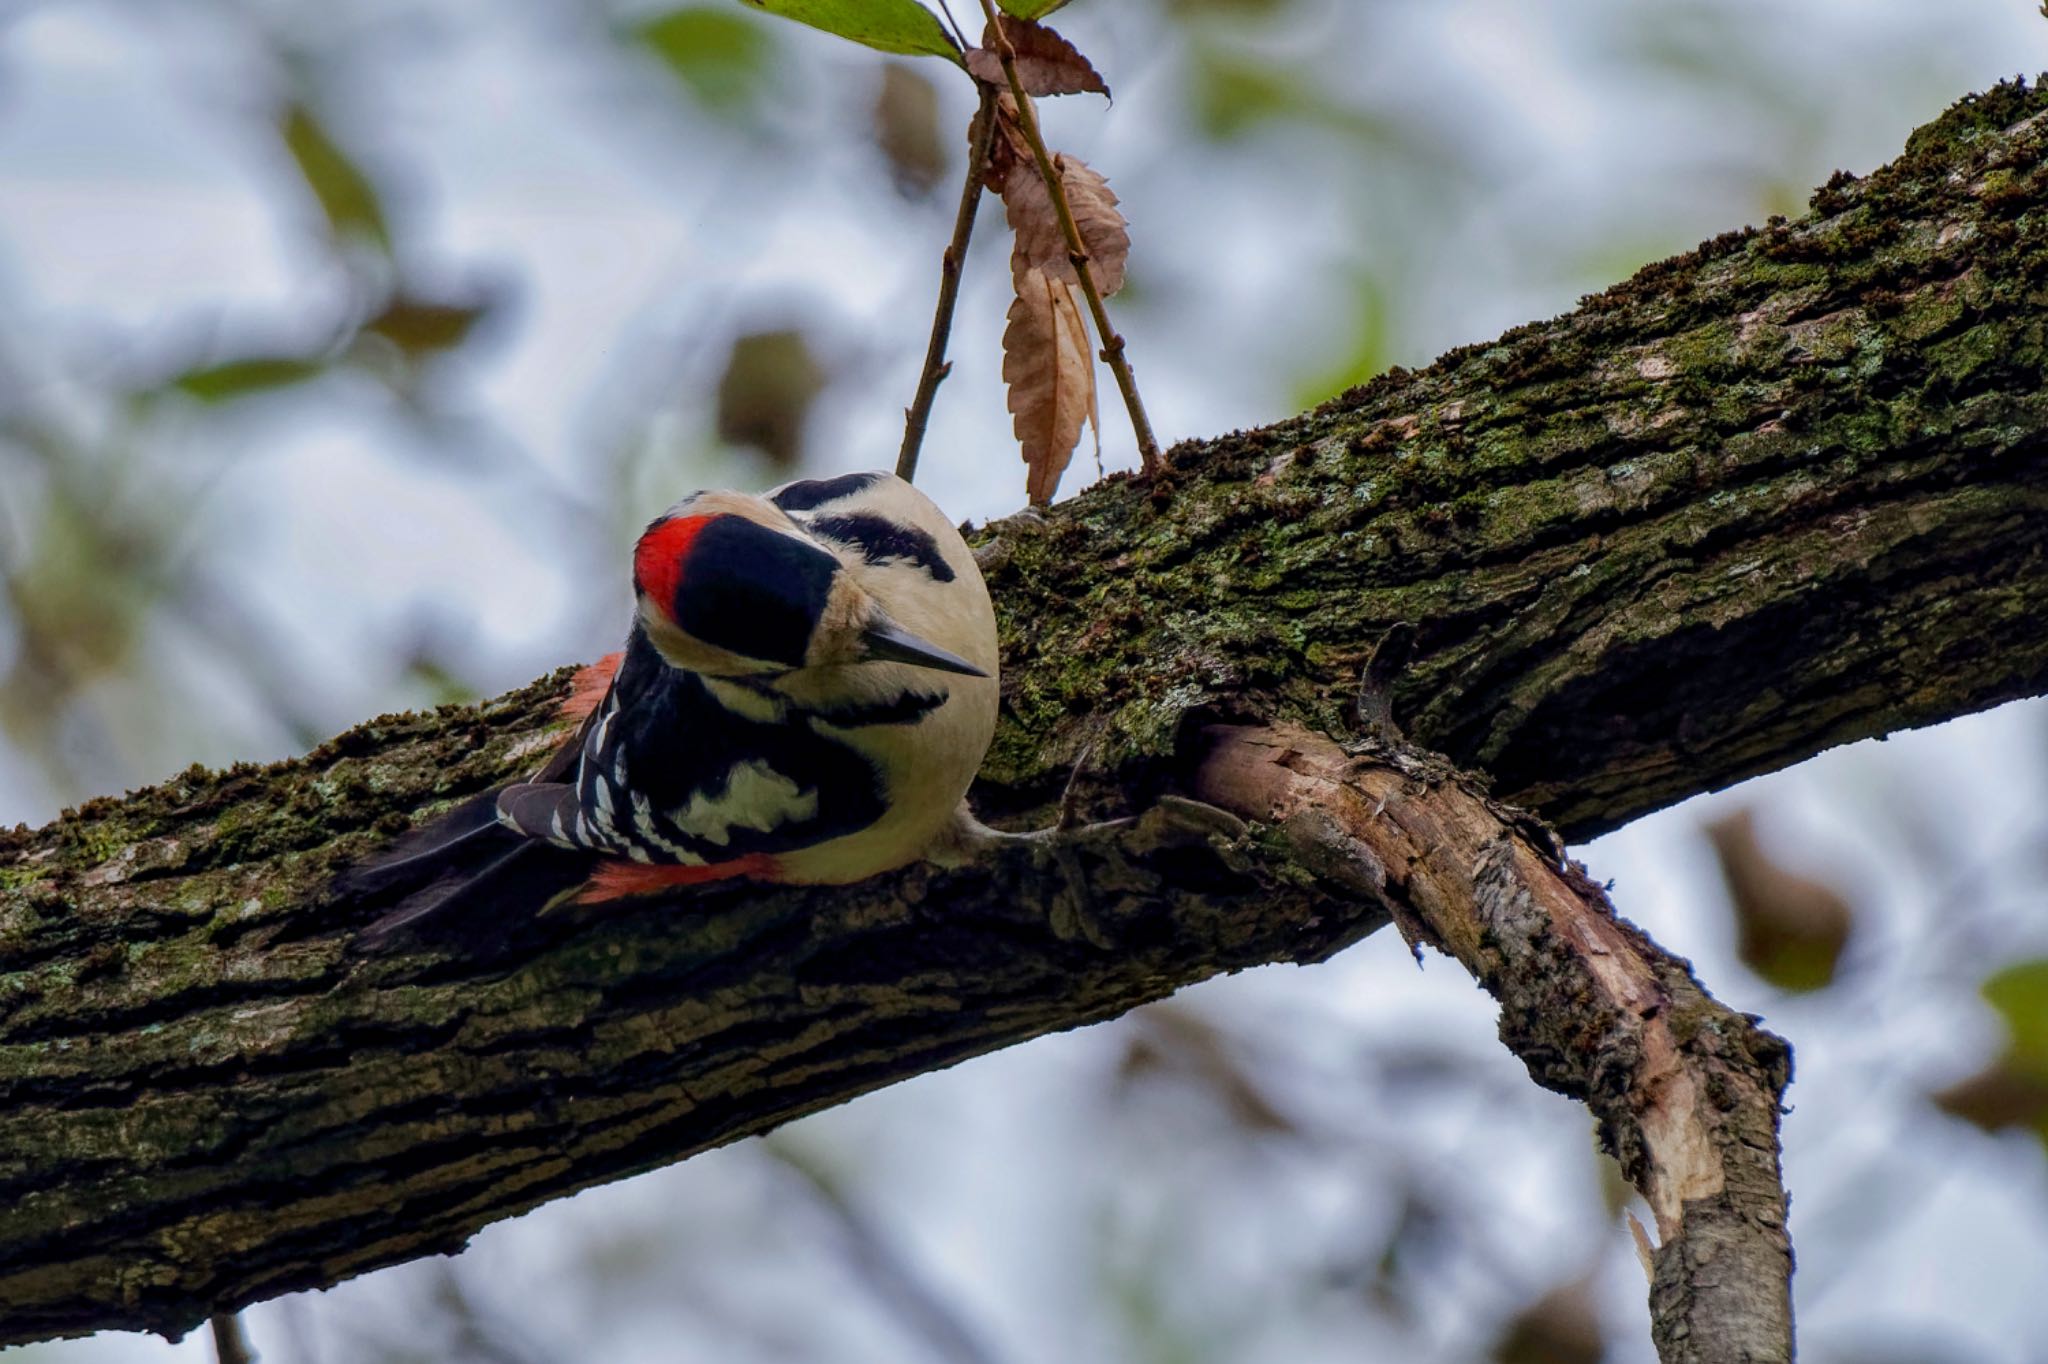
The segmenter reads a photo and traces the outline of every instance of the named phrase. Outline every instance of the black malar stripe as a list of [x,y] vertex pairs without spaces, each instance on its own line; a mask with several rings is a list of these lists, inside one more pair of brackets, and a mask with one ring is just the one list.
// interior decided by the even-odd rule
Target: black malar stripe
[[801,712],[807,717],[844,729],[878,725],[916,724],[946,701],[947,695],[940,693],[909,691],[885,701],[812,708]]

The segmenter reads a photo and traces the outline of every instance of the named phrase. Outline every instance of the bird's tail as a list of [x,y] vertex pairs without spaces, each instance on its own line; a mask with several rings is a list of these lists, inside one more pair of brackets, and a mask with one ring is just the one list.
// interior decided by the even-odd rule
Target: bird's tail
[[[574,771],[583,746],[581,730],[528,780],[496,787],[468,800],[370,858],[342,869],[330,886],[338,901],[390,907],[358,937],[359,946],[374,950],[402,931],[429,921],[455,926],[505,927],[509,921],[530,919],[570,890],[582,886],[598,861],[597,856],[546,841],[548,820],[558,809],[575,816],[574,787],[563,780]],[[561,719],[587,727],[610,687],[624,655],[614,652],[579,670],[561,707]]]
[[458,931],[503,929],[508,922],[525,922],[564,892],[582,884],[590,876],[595,856],[521,835],[498,822],[499,787],[461,803],[431,823],[398,839],[384,852],[343,869],[332,882],[333,895],[345,902],[389,908],[357,937],[358,946],[369,951],[383,946],[402,930],[415,929],[430,919]]

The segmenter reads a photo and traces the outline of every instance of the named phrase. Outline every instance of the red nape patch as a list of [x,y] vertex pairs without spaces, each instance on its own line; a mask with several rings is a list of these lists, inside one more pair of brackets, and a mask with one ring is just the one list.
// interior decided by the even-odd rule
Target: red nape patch
[[623,658],[623,652],[615,652],[579,669],[572,679],[569,695],[561,704],[560,719],[574,723],[585,720],[601,703]]
[[650,598],[664,615],[672,614],[677,589],[683,577],[683,566],[695,537],[716,517],[709,515],[664,518],[649,526],[637,542],[634,558],[634,579],[636,590]]
[[774,881],[779,869],[775,857],[757,852],[722,862],[696,866],[644,864],[625,860],[604,861],[575,896],[576,903],[597,903],[633,896],[647,895],[739,877]]

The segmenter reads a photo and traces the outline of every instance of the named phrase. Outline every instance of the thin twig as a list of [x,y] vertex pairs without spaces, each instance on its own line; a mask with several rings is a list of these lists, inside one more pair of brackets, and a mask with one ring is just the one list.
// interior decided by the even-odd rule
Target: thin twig
[[257,1358],[244,1334],[238,1313],[221,1312],[211,1315],[210,1322],[215,1349],[217,1364],[255,1364]]
[[945,355],[965,257],[982,192],[982,174],[991,148],[995,125],[995,94],[980,82],[980,103],[971,128],[969,159],[951,240],[942,257],[941,284],[923,371],[911,406],[906,411],[906,428],[896,467],[897,476],[907,482],[914,480],[920,449],[938,386],[952,369]]
[[523,1342],[510,1338],[479,1310],[460,1275],[452,1265],[444,1261],[434,1295],[454,1329],[454,1357],[480,1360],[488,1364],[532,1364],[539,1356],[528,1353]]
[[1090,267],[1090,260],[1067,198],[1061,178],[1040,133],[1033,106],[1023,87],[1016,63],[1015,50],[1002,26],[992,0],[980,0],[1018,112],[1017,121],[1049,193],[1067,243],[1070,260],[1076,272],[1102,344],[1101,358],[1112,369],[1131,420],[1145,474],[1157,474],[1160,464],[1160,453],[1125,353],[1125,342],[1111,325]]
[[804,1190],[833,1222],[847,1254],[848,1266],[919,1336],[935,1356],[952,1364],[996,1364],[997,1358],[952,1302],[925,1278],[894,1242],[846,1196],[845,1192],[816,1165],[787,1142],[775,1136],[757,1147],[801,1182]]
[[943,0],[939,0],[938,8],[958,48],[963,52],[971,46],[967,41],[964,30],[952,13],[949,5]]

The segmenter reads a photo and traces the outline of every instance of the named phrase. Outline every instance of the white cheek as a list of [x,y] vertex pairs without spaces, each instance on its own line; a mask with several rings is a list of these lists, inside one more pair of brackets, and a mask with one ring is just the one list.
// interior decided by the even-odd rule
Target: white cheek
[[705,677],[705,686],[724,709],[743,718],[762,723],[779,723],[784,717],[784,704],[777,698],[750,687],[737,684],[718,677]]

